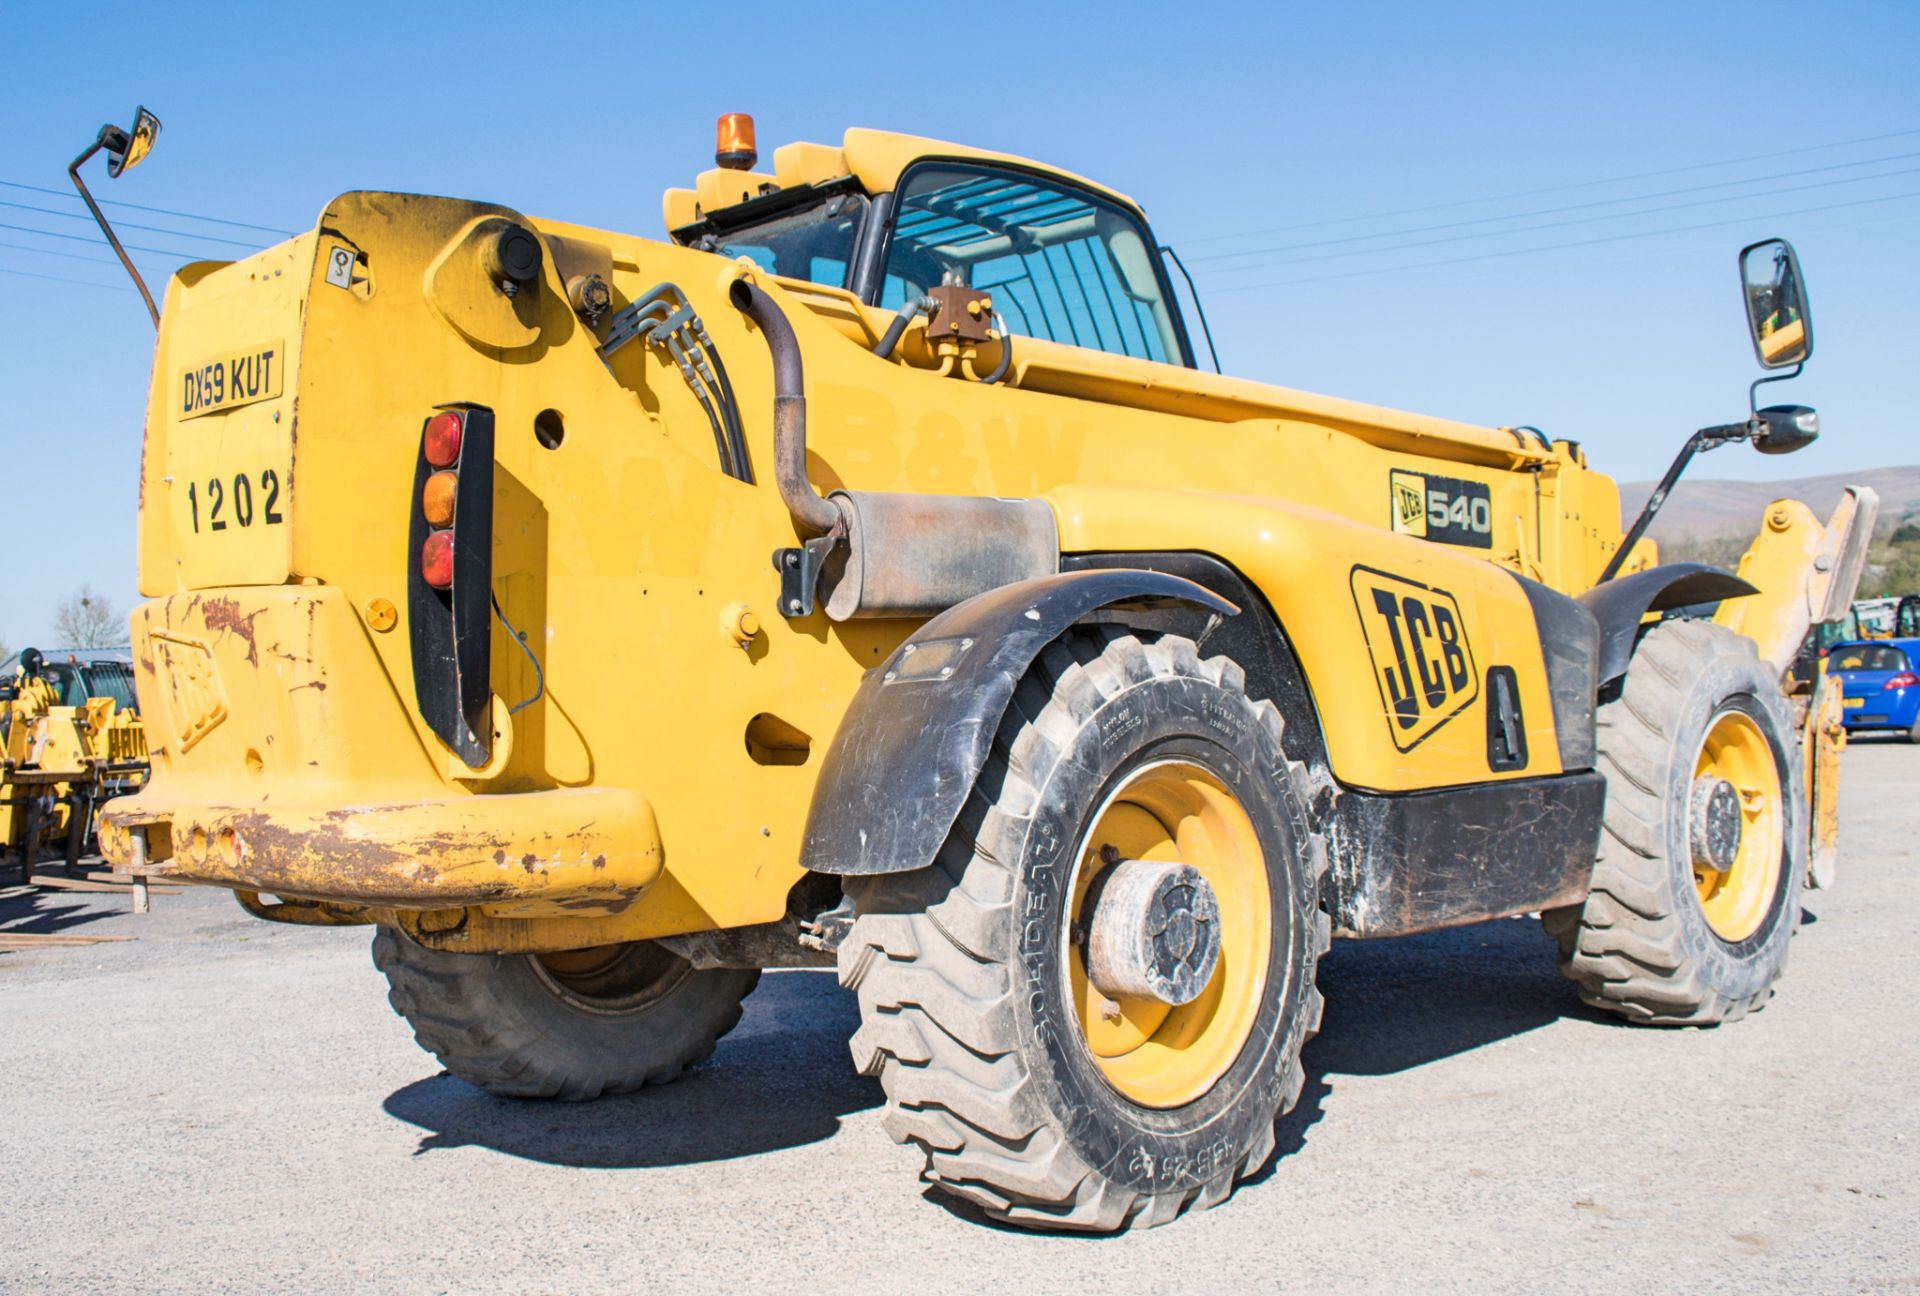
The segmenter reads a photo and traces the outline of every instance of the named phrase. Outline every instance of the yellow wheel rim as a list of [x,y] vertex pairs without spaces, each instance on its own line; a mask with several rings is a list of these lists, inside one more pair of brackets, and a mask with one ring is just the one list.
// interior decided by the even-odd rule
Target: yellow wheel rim
[[[1264,854],[1249,816],[1222,782],[1198,766],[1171,761],[1139,769],[1104,803],[1079,851],[1068,916],[1068,990],[1086,1044],[1108,1083],[1130,1100],[1151,1108],[1177,1108],[1204,1095],[1234,1063],[1252,1030],[1267,979],[1271,944],[1271,897]],[[1111,999],[1088,981],[1080,939],[1086,896],[1093,881],[1113,858],[1185,863],[1198,871],[1214,889],[1219,911],[1220,955],[1208,985],[1194,1001],[1176,1008],[1150,998]]]
[[1743,941],[1757,930],[1769,912],[1781,873],[1784,838],[1782,789],[1773,748],[1756,722],[1741,711],[1727,711],[1714,718],[1695,764],[1695,777],[1709,776],[1731,783],[1741,806],[1741,838],[1729,867],[1723,872],[1694,862],[1695,888],[1709,925],[1721,939],[1731,942]]

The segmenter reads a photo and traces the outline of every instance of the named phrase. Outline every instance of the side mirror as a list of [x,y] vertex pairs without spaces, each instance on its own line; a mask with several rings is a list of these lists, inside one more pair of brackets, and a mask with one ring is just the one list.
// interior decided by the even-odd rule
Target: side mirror
[[115,178],[145,158],[151,150],[160,130],[159,119],[143,106],[137,109],[133,128],[128,130],[109,124],[102,125],[91,143],[67,168],[70,180],[138,290],[157,330],[161,314],[144,280],[80,175],[80,168],[99,151],[107,152],[109,176]]
[[1782,454],[1794,452],[1812,443],[1819,435],[1817,412],[1811,407],[1796,405],[1780,405],[1760,409],[1754,412],[1754,421],[1758,426],[1753,435],[1753,444],[1761,453]]
[[135,121],[131,131],[111,130],[104,142],[108,158],[109,177],[117,177],[143,160],[151,150],[162,125],[158,118],[143,106],[137,108]]
[[1746,246],[1740,254],[1743,295],[1756,357],[1763,368],[1771,370],[1801,365],[1813,354],[1813,331],[1805,288],[1794,248],[1784,239],[1768,239]]
[[1819,431],[1817,413],[1808,406],[1757,407],[1757,391],[1762,385],[1795,377],[1812,353],[1813,330],[1803,281],[1794,248],[1787,240],[1775,238],[1752,243],[1739,252],[1743,294],[1754,350],[1763,370],[1789,369],[1788,373],[1765,373],[1751,384],[1749,395],[1750,416],[1746,421],[1700,428],[1691,436],[1652,493],[1602,571],[1597,585],[1614,579],[1693,458],[1700,451],[1749,440],[1764,454],[1787,454],[1816,441]]

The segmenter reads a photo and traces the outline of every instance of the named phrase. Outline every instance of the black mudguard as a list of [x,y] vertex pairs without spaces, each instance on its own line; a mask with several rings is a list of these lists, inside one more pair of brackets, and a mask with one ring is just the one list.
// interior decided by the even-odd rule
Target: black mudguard
[[1707,564],[1684,562],[1658,566],[1636,574],[1608,581],[1578,596],[1577,600],[1593,615],[1600,629],[1598,684],[1602,688],[1625,675],[1645,614],[1719,601],[1759,593],[1757,588],[1739,577]]
[[981,594],[933,617],[862,681],[826,753],[810,808],[799,862],[811,871],[850,876],[910,871],[929,864],[951,829],[985,761],[1015,687],[1045,646],[1086,615],[1110,605],[1187,604],[1226,618],[1238,614],[1236,606],[1191,580],[1137,568],[1072,571],[1023,581]]

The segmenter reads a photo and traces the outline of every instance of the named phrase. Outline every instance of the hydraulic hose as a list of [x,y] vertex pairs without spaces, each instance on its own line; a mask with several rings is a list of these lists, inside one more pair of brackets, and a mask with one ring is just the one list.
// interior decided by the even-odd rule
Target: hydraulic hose
[[929,295],[917,298],[911,298],[900,307],[897,314],[880,340],[873,349],[874,354],[884,359],[890,357],[913,318],[923,312],[930,315],[938,309],[938,302]]
[[979,380],[984,383],[993,384],[1003,381],[1010,369],[1012,349],[1011,335],[1008,330],[1004,319],[998,311],[993,314],[993,322],[999,335],[1001,346],[1001,356],[992,371]]
[[813,534],[828,534],[841,524],[840,510],[813,489],[806,471],[806,408],[801,354],[789,321],[768,294],[745,278],[735,280],[729,290],[730,302],[760,328],[771,353],[774,379],[774,440],[776,480],[781,497],[796,521]]
[[718,386],[717,396],[726,419],[727,431],[732,447],[732,455],[738,479],[747,484],[754,484],[755,480],[745,443],[736,398],[718,349],[709,344],[706,349],[716,377]]

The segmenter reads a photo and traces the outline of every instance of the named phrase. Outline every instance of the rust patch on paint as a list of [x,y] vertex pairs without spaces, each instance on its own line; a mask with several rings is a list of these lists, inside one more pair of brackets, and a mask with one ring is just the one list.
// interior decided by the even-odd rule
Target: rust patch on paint
[[209,630],[218,633],[231,632],[244,639],[247,644],[247,660],[249,665],[257,668],[259,664],[258,649],[255,639],[254,621],[261,613],[261,608],[242,615],[237,600],[232,598],[216,597],[207,599],[204,605],[203,620]]

